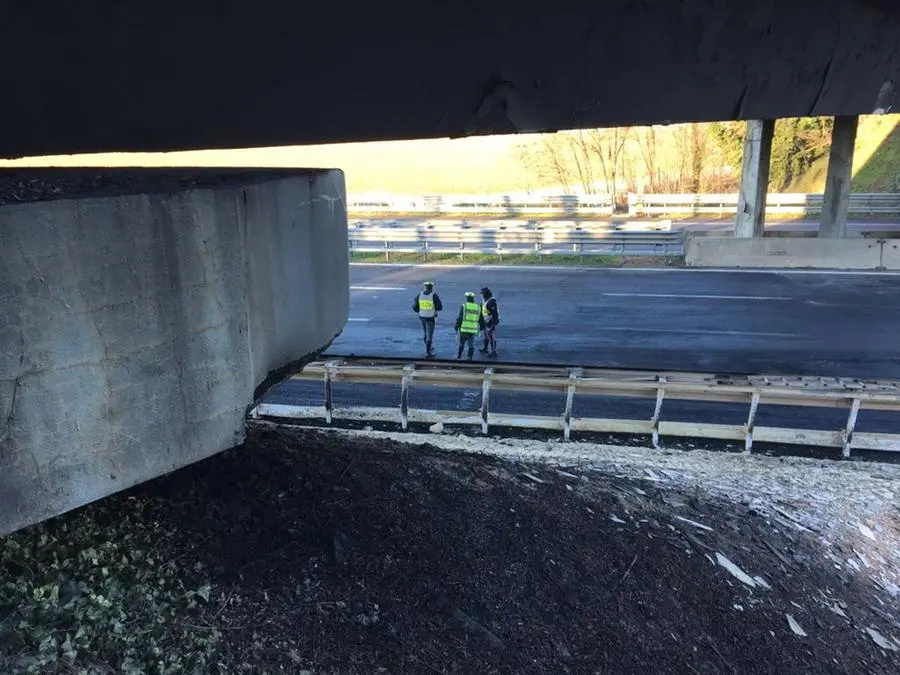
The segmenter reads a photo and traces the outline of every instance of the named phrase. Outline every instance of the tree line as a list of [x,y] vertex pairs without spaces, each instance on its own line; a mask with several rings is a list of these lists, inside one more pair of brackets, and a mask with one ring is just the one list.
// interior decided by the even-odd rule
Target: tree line
[[[522,163],[529,184],[522,187],[528,191],[552,185],[568,193],[595,194],[621,194],[629,192],[658,193],[715,193],[736,191],[740,180],[745,122],[716,122],[660,126],[595,129],[559,132],[516,146],[517,160]],[[783,192],[819,159],[827,154],[830,147],[833,119],[828,117],[779,119],[775,125],[770,170],[769,191]]]

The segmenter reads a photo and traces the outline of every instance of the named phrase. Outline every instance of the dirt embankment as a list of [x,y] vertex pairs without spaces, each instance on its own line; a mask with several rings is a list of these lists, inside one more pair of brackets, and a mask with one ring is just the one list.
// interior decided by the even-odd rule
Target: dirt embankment
[[[157,554],[208,585],[209,600],[171,621],[213,628],[219,636],[208,663],[218,672],[437,673],[894,673],[900,663],[900,603],[896,589],[899,467],[737,457],[691,452],[612,451],[570,444],[567,451],[529,441],[487,442],[507,458],[451,451],[452,440],[439,436],[418,445],[399,444],[389,436],[256,428],[244,446],[65,518],[82,517],[93,509],[160,525]],[[150,620],[133,607],[133,625]],[[39,537],[44,527],[15,536]]]

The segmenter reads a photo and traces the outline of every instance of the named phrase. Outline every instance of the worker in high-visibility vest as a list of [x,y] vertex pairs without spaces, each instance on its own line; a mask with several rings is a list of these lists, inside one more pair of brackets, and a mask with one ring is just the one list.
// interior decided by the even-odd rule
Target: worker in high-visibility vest
[[443,309],[442,303],[438,295],[434,290],[434,284],[430,280],[423,283],[423,290],[415,298],[412,308],[421,321],[426,352],[426,356],[431,357],[435,355],[433,348],[433,338],[437,314]]
[[489,287],[483,287],[481,290],[483,301],[481,305],[481,311],[483,322],[483,346],[479,351],[487,354],[490,348],[490,357],[497,357],[496,344],[496,329],[499,322],[499,313],[497,301]]
[[479,306],[475,301],[475,295],[471,292],[465,292],[465,301],[461,306],[456,320],[455,329],[458,333],[458,349],[457,360],[461,359],[464,347],[468,346],[468,360],[472,360],[475,353],[474,338],[483,327],[483,320]]

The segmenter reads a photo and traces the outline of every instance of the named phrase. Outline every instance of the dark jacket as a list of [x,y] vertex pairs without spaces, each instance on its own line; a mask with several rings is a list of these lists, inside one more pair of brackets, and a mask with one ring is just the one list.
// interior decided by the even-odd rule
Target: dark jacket
[[488,316],[484,321],[485,327],[492,328],[499,324],[499,315],[498,306],[496,298],[492,297],[482,303],[487,309]]
[[[443,309],[442,303],[437,293],[432,291],[430,294],[433,295],[434,307],[436,313],[442,311]],[[418,314],[419,310],[419,295],[429,295],[424,290],[416,295],[412,307],[413,312]]]
[[[455,324],[455,330],[459,331],[463,321],[465,302],[460,307]],[[480,331],[484,330],[485,325],[484,322],[484,318],[479,311],[478,320],[478,330]]]

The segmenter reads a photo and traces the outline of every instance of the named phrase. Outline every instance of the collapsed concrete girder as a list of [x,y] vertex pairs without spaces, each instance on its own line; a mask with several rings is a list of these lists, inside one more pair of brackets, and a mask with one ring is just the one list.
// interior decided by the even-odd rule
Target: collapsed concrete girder
[[900,17],[880,2],[849,0],[572,0],[529,6],[509,0],[443,3],[298,3],[285,0],[216,4],[159,0],[136,9],[134,4],[89,1],[6,3],[0,10],[0,60],[12,68],[0,110],[0,157],[110,150],[162,150],[446,136],[696,120],[769,119],[788,116],[864,113],[893,108],[897,101],[900,70]]

